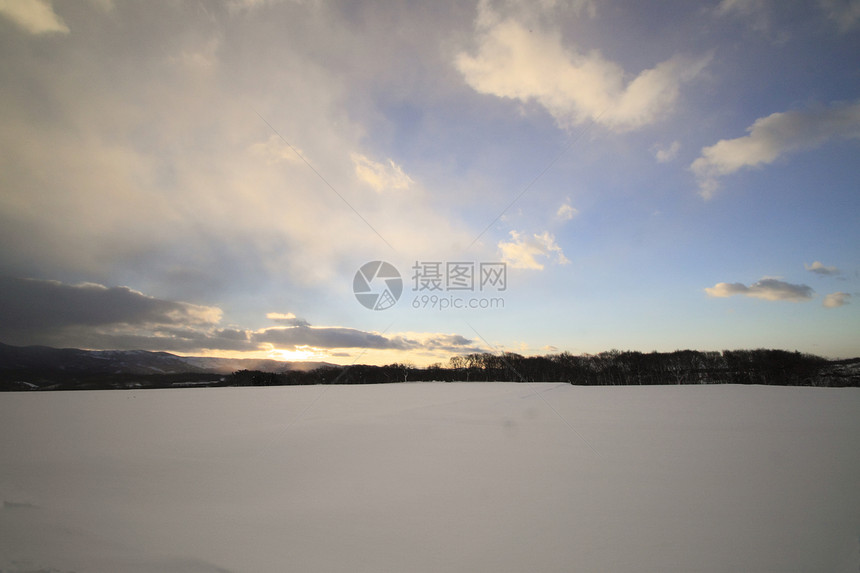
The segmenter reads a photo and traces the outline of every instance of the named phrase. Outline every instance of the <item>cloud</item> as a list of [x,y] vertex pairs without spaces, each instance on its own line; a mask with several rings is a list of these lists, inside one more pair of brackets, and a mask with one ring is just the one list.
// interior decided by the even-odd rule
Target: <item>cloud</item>
[[810,265],[804,264],[806,270],[820,275],[828,276],[839,275],[840,271],[837,267],[833,266],[827,266],[823,265],[820,261],[815,261]]
[[473,55],[461,51],[455,58],[455,66],[470,87],[480,93],[527,102],[534,101],[554,117],[559,126],[568,128],[587,121],[593,121],[618,131],[635,129],[652,123],[670,110],[678,97],[681,84],[694,78],[707,64],[709,57],[695,58],[676,56],[640,73],[628,81],[629,73],[616,63],[606,59],[597,51],[583,53],[572,47],[564,46],[559,32],[534,25],[530,29],[514,18],[499,18],[487,4],[481,2],[475,24],[478,40],[477,52]]
[[227,5],[231,12],[251,10],[259,8],[288,2],[298,4],[302,4],[306,0],[229,0]]
[[571,220],[578,215],[579,211],[575,208],[571,206],[569,200],[561,205],[558,209],[556,213],[557,218],[563,221],[567,221]]
[[819,4],[824,11],[827,17],[835,23],[841,32],[847,32],[857,27],[860,22],[860,0],[819,0]]
[[486,25],[499,18],[501,12],[518,20],[536,24],[543,19],[551,19],[561,11],[569,11],[578,15],[594,18],[598,12],[595,0],[538,0],[534,1],[512,0],[479,0],[478,11],[478,17],[481,23]]
[[[259,351],[259,347],[252,343],[248,331],[233,329],[167,328],[163,327],[147,328],[125,327],[121,328],[71,327],[59,331],[39,333],[40,339],[38,343],[58,347],[73,347],[91,349],[130,350],[142,350],[199,354],[227,351],[231,353]],[[19,344],[31,344],[31,342],[13,342]]]
[[399,339],[386,337],[380,334],[342,327],[326,327],[295,326],[291,327],[275,327],[253,333],[252,338],[255,343],[268,343],[278,346],[308,346],[318,348],[359,348],[382,349],[405,349],[410,346]]
[[270,344],[276,346],[305,347],[320,349],[341,349],[358,348],[376,350],[424,351],[432,352],[445,351],[461,352],[465,348],[471,348],[473,341],[458,334],[424,333],[403,333],[387,336],[377,333],[342,327],[315,327],[307,325],[291,327],[274,327],[252,333],[251,338],[256,344]]
[[[772,28],[770,11],[767,0],[722,0],[719,5],[715,8],[715,13],[719,16],[736,16],[744,20],[751,28],[760,32],[769,32]],[[784,35],[777,39],[784,40]]]
[[769,164],[788,153],[816,148],[828,141],[837,138],[860,138],[860,100],[850,103],[835,103],[829,106],[820,106],[810,109],[776,113],[756,120],[747,130],[749,135],[735,139],[723,140],[702,150],[701,156],[692,163],[691,168],[699,182],[700,194],[706,199],[712,197],[719,187],[719,178],[736,172],[744,168]]
[[105,12],[112,12],[115,8],[114,0],[89,0],[90,4],[91,4],[99,8]]
[[218,308],[155,298],[123,286],[111,287],[89,283],[70,285],[56,281],[0,277],[0,323],[5,330],[75,326],[130,325],[216,325],[221,319],[222,311]]
[[71,285],[56,281],[0,277],[0,340],[13,344],[38,344],[92,348],[124,349],[133,348],[160,350],[185,350],[207,348],[248,349],[247,341],[243,345],[234,333],[216,328],[222,317],[221,308],[156,298],[123,286],[111,287],[90,283]]
[[724,15],[735,12],[743,15],[747,15],[764,10],[766,4],[765,0],[722,0],[715,10],[719,15]]
[[[244,310],[257,316],[310,292],[321,298],[330,296],[343,277],[342,260],[359,260],[385,246],[377,233],[402,252],[427,252],[455,244],[468,244],[476,235],[459,210],[469,185],[451,176],[453,184],[433,194],[423,193],[417,180],[407,192],[375,193],[358,181],[350,153],[368,143],[380,114],[365,81],[398,83],[387,48],[396,39],[366,30],[360,35],[336,6],[271,5],[256,13],[233,13],[207,5],[212,18],[202,17],[196,3],[148,3],[145,18],[126,8],[93,22],[86,32],[43,45],[39,50],[11,49],[1,92],[0,168],[4,181],[0,204],[0,272],[15,276],[43,276],[108,284],[126,284],[179,301],[202,297],[225,304],[239,295],[263,308]],[[71,26],[96,12],[88,2],[54,3]],[[188,53],[214,57],[206,73],[191,73],[185,62]],[[395,177],[399,165],[371,156],[394,188],[407,179]],[[337,62],[342,51],[362,77],[344,76]],[[314,167],[304,164],[271,129],[278,130]],[[408,60],[422,59],[424,46],[412,46]],[[319,8],[331,14],[332,20],[311,16]],[[424,41],[437,45],[438,39],[428,30]],[[343,195],[344,201],[321,180],[321,176]],[[368,5],[366,10],[383,13],[384,8]],[[30,98],[30,89],[47,96]],[[17,42],[33,42],[19,33]],[[321,55],[314,46],[328,46]],[[135,35],[122,33],[130,25]]]
[[[740,19],[754,30],[763,33],[779,43],[785,43],[792,35],[790,31],[796,27],[797,12],[791,10],[803,6],[807,3],[787,3],[782,0],[722,0],[713,12],[719,17],[734,16]],[[860,20],[860,0],[819,0],[815,3],[825,17],[836,26],[840,33],[846,33],[855,28]],[[807,18],[815,15],[811,13],[804,13],[803,17]]]
[[674,141],[667,147],[663,147],[657,146],[655,149],[655,157],[659,163],[666,163],[675,159],[680,149],[680,141]]
[[264,158],[269,165],[285,161],[292,163],[302,163],[300,156],[304,154],[299,149],[289,146],[282,138],[272,133],[266,142],[260,142],[252,144],[248,150],[254,155]]
[[468,352],[477,352],[481,351],[481,347],[473,345],[475,341],[458,334],[432,333],[409,332],[397,334],[395,338],[407,346],[415,351],[420,351],[428,353],[453,352],[459,353]]
[[309,323],[305,319],[299,318],[294,313],[279,313],[271,312],[266,315],[268,319],[291,326],[309,326]]
[[218,327],[223,312],[218,308],[155,298],[125,287],[107,287],[95,284],[68,285],[57,281],[0,277],[0,342],[21,345],[40,344],[61,347],[75,347],[97,349],[134,349],[188,353],[209,353],[223,351],[246,353],[282,349],[356,349],[434,353],[473,350],[472,341],[458,334],[438,333],[411,333],[387,335],[345,327],[313,326],[293,313],[268,312],[267,318],[286,325],[254,330],[233,326],[226,328]]
[[836,308],[850,303],[851,294],[843,292],[834,292],[836,293],[827,294],[823,300],[823,306],[826,308]]
[[474,341],[457,334],[437,334],[429,337],[424,341],[424,345],[433,349],[444,349],[448,350],[459,349],[463,347],[472,345]]
[[545,266],[536,259],[540,257],[552,260],[554,255],[556,264],[566,264],[570,262],[565,256],[560,246],[555,242],[555,238],[547,231],[541,234],[535,234],[530,237],[524,237],[516,231],[510,231],[512,240],[508,242],[500,241],[497,245],[501,252],[502,260],[513,268],[518,268],[542,270]]
[[793,284],[776,279],[765,278],[749,286],[739,283],[718,283],[713,287],[705,288],[705,292],[710,296],[723,298],[738,295],[772,301],[782,301],[801,302],[811,300],[814,290],[810,286]]
[[413,184],[413,180],[403,172],[402,168],[389,158],[388,164],[378,163],[361,154],[352,153],[350,157],[355,167],[355,174],[360,180],[369,185],[378,192],[390,190],[406,190]]
[[34,35],[53,33],[60,33],[67,34],[70,30],[60,17],[55,13],[51,3],[46,0],[0,0],[0,14],[6,17],[21,28]]

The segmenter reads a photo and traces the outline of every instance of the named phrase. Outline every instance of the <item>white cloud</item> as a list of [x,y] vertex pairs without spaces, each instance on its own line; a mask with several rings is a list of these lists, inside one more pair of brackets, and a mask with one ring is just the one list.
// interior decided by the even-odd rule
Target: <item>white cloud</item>
[[828,18],[835,22],[841,32],[847,32],[857,27],[860,22],[860,0],[819,0],[819,4],[826,14]]
[[267,318],[276,322],[286,324],[292,326],[309,326],[309,323],[304,319],[298,317],[293,313],[284,313],[270,312],[266,314]]
[[61,33],[69,33],[69,28],[54,11],[51,3],[46,0],[0,0],[0,13],[8,18],[20,27],[32,34]]
[[589,120],[619,131],[633,129],[652,123],[669,110],[678,97],[680,85],[696,76],[710,59],[676,56],[640,73],[631,80],[626,79],[631,75],[618,64],[606,59],[597,51],[582,53],[575,48],[564,46],[559,32],[533,25],[531,30],[513,18],[500,19],[485,3],[481,3],[476,21],[478,49],[475,55],[460,52],[455,59],[455,65],[469,86],[480,93],[527,102],[534,101],[550,113],[561,127],[568,128]]
[[401,167],[392,160],[388,158],[388,164],[378,163],[361,154],[356,153],[352,153],[351,158],[355,167],[355,173],[360,180],[368,184],[378,192],[389,190],[406,190],[414,183],[412,179],[404,173]]
[[806,110],[775,113],[757,120],[747,130],[750,135],[728,140],[722,140],[711,146],[703,148],[701,156],[692,163],[691,169],[698,179],[701,195],[706,199],[711,197],[719,187],[719,178],[734,173],[743,168],[769,164],[787,153],[815,148],[834,138],[860,138],[860,100],[852,103],[837,103]]
[[297,318],[294,313],[284,313],[270,312],[265,315],[268,319],[277,321],[282,320],[292,320]]
[[738,295],[772,301],[784,301],[799,302],[811,300],[814,291],[809,286],[793,284],[771,278],[765,278],[749,286],[739,283],[728,283],[722,282],[717,284],[713,287],[705,288],[705,292],[710,296],[722,298]]
[[835,308],[840,307],[844,305],[849,304],[849,299],[851,298],[851,294],[843,292],[835,292],[825,296],[823,302],[823,306],[826,308]]
[[501,252],[502,260],[513,268],[518,268],[542,270],[545,266],[537,260],[538,257],[552,260],[555,254],[555,262],[559,264],[566,264],[570,262],[565,256],[560,246],[555,242],[555,238],[547,231],[541,234],[535,234],[530,237],[524,237],[516,231],[510,231],[512,240],[508,242],[501,241],[497,244]]
[[827,266],[823,265],[820,261],[815,261],[810,265],[804,265],[807,271],[813,272],[817,274],[824,275],[836,275],[840,274],[840,270],[834,266]]
[[674,141],[667,147],[656,146],[655,151],[655,157],[659,163],[666,163],[675,159],[680,149],[680,141]]
[[[72,281],[82,277],[105,284],[123,283],[178,299],[197,297],[227,305],[232,294],[250,288],[268,305],[290,303],[267,298],[312,287],[320,294],[339,285],[340,261],[386,247],[374,231],[403,252],[425,252],[454,245],[468,244],[476,233],[446,203],[424,193],[373,193],[358,181],[350,154],[368,140],[362,117],[350,117],[345,108],[362,90],[301,53],[293,36],[267,27],[242,32],[259,46],[278,45],[282,50],[254,50],[240,43],[222,42],[212,73],[187,73],[176,59],[181,54],[207,53],[214,44],[208,22],[174,42],[170,19],[189,12],[171,3],[153,3],[154,14],[140,34],[154,36],[133,55],[124,54],[116,23],[130,15],[122,9],[94,29],[98,37],[78,36],[49,46],[58,62],[81,61],[94,81],[80,82],[81,71],[70,66],[41,67],[39,84],[46,93],[63,94],[62,120],[37,122],[27,119],[45,115],[43,99],[16,97],[20,90],[2,90],[3,129],[0,138],[0,170],[8,181],[0,198],[0,244],[18,247],[0,250],[0,264],[6,273],[24,276],[42,273]],[[382,166],[376,174],[396,187],[407,181],[391,163],[376,157]],[[116,56],[141,72],[117,79],[110,74]],[[24,70],[35,56],[26,51],[7,55],[17,59],[11,70]],[[307,166],[272,130],[280,132],[314,167]],[[259,317],[271,308],[244,311]],[[43,169],[48,149],[53,169]],[[354,204],[359,216],[344,203]]]
[[561,220],[566,221],[572,220],[576,216],[578,215],[579,211],[575,208],[571,206],[569,200],[561,205],[558,209],[556,213],[556,217]]

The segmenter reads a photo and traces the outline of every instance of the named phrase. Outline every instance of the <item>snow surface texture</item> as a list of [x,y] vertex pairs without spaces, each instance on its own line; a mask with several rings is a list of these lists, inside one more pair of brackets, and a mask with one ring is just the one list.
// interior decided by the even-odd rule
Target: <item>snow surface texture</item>
[[0,407],[0,571],[58,573],[174,572],[178,573],[347,572],[759,572],[860,571],[860,390],[741,386],[577,387],[564,384],[418,384],[1,394]]

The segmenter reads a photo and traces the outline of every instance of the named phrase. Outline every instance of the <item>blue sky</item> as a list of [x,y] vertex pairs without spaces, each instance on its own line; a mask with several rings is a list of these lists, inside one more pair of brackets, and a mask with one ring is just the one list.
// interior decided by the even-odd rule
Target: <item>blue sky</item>
[[[254,0],[140,3],[117,0],[22,0],[0,4],[0,241],[0,341],[11,344],[162,350],[184,354],[279,357],[348,363],[445,362],[454,354],[478,351],[595,353],[613,348],[637,350],[780,348],[839,358],[860,355],[860,201],[857,160],[860,142],[860,3],[855,0],[738,0],[646,3],[603,0],[403,3]],[[414,263],[506,263],[505,291],[413,291]],[[395,306],[382,310],[366,309],[353,296],[353,277],[360,266],[375,259],[391,262],[401,273],[405,290]],[[492,309],[430,309],[432,295],[491,304]]]

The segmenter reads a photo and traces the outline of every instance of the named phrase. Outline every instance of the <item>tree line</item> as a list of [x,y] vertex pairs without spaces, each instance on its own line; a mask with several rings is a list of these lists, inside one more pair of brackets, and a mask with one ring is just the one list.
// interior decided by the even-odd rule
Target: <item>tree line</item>
[[611,350],[597,354],[574,355],[566,352],[541,356],[524,356],[514,353],[473,353],[452,357],[446,366],[439,363],[422,368],[408,363],[396,363],[383,366],[360,365],[344,366],[327,366],[308,371],[288,371],[280,373],[245,370],[234,372],[223,381],[225,385],[248,386],[327,384],[368,384],[428,381],[447,381],[566,382],[579,385],[751,384],[805,386],[860,386],[857,366],[860,360],[832,361],[810,354],[780,350],[756,349],[715,352],[683,350],[666,353]]

